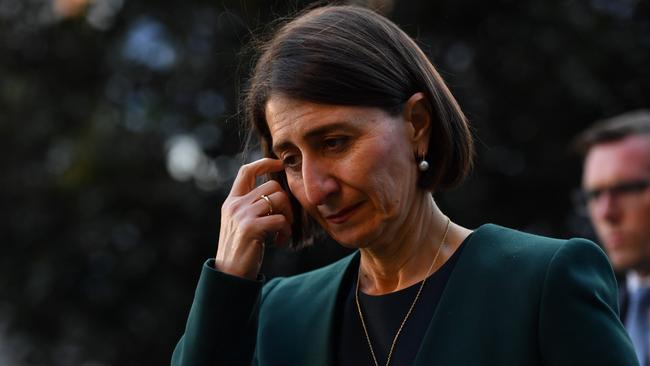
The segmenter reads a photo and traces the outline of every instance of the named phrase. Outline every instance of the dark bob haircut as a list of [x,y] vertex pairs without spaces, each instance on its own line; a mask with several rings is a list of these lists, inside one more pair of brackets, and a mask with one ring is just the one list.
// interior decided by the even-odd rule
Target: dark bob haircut
[[[256,63],[244,101],[243,110],[251,131],[258,133],[264,156],[276,158],[271,150],[272,140],[265,116],[266,105],[271,95],[281,95],[293,99],[322,104],[377,107],[394,116],[401,113],[404,104],[413,94],[421,92],[425,95],[432,122],[429,145],[425,158],[433,167],[420,175],[419,187],[431,191],[451,188],[459,184],[471,170],[474,147],[468,123],[457,102],[432,64],[414,41],[391,21],[368,9],[354,6],[325,6],[306,11],[279,28],[273,37],[261,47],[261,54]],[[305,215],[297,201],[292,197],[295,218],[303,218],[294,222],[293,233],[294,244],[309,244],[315,223]],[[282,173],[273,177],[286,187],[286,179]]]

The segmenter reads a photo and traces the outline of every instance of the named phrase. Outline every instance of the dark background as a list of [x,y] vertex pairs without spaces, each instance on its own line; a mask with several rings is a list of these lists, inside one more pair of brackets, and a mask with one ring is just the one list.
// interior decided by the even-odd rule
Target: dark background
[[[251,49],[241,48],[263,32],[270,21],[303,7],[308,2],[254,1],[0,0],[0,365],[168,365],[172,349],[182,331],[201,264],[216,251],[220,206],[241,161],[242,136],[237,113],[238,91],[249,70]],[[571,205],[571,191],[580,185],[580,160],[568,152],[568,143],[576,133],[597,119],[650,105],[650,16],[648,2],[631,0],[551,1],[547,0],[513,1],[371,1],[419,41],[448,82],[472,122],[478,144],[477,168],[462,188],[437,196],[442,207],[458,223],[473,228],[486,221],[552,236],[592,235],[587,222]],[[268,252],[265,272],[271,276],[306,270],[342,254],[332,242],[298,253]]]

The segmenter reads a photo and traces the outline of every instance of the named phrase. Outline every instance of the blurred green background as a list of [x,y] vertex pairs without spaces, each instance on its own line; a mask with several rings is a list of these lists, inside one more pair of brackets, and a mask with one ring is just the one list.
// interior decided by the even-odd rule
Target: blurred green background
[[[237,112],[238,93],[250,68],[250,41],[268,31],[268,23],[304,7],[309,1],[0,0],[0,365],[167,365],[175,342],[181,334],[202,262],[216,252],[220,206],[241,163],[242,133]],[[594,120],[650,104],[650,6],[646,0],[424,1],[350,1],[378,8],[416,38],[438,67],[471,120],[478,143],[477,167],[461,189],[437,195],[442,207],[458,223],[473,228],[487,221],[552,236],[593,236],[587,221],[571,204],[571,191],[579,186],[580,160],[567,150],[571,138]],[[330,241],[295,254],[271,249],[264,267],[268,276],[290,274],[318,266],[346,253]]]

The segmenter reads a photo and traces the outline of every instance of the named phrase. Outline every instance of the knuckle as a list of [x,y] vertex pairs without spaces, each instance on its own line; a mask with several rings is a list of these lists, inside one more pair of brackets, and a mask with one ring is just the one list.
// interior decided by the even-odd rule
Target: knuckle
[[252,173],[253,169],[253,167],[251,163],[249,163],[241,166],[239,170],[239,173],[244,176],[248,176]]
[[236,210],[237,206],[236,201],[231,199],[226,199],[223,204],[221,210],[222,214],[228,215],[232,215]]
[[234,212],[241,210],[242,205],[242,201],[240,200],[232,200],[229,204],[229,208]]
[[239,226],[243,231],[247,232],[254,228],[253,220],[251,218],[245,217],[240,220],[239,221]]
[[224,215],[237,218],[242,216],[245,210],[244,211],[245,206],[245,202],[241,199],[235,199],[231,198],[231,199],[226,200],[222,206],[222,215]]
[[227,201],[222,204],[221,211],[222,216],[225,215],[230,214],[231,212],[231,207],[229,203]]

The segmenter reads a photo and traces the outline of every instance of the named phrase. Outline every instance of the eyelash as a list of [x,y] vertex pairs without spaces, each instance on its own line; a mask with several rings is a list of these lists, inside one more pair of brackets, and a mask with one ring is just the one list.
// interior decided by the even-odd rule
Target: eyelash
[[298,160],[298,159],[297,155],[288,155],[284,157],[283,157],[282,161],[286,169],[295,170],[299,167],[299,162],[291,162],[291,160]]
[[[349,139],[348,137],[344,136],[340,136],[336,137],[332,137],[326,138],[323,141],[323,148],[328,150],[331,151],[339,151],[345,148]],[[334,143],[334,145],[331,144]]]
[[[324,153],[336,153],[344,151],[348,144],[350,138],[346,136],[339,136],[335,137],[327,137],[322,140],[321,147]],[[287,154],[282,159],[283,165],[284,163],[286,169],[294,171],[300,170],[299,169],[301,162],[299,155],[295,154],[291,155]]]

